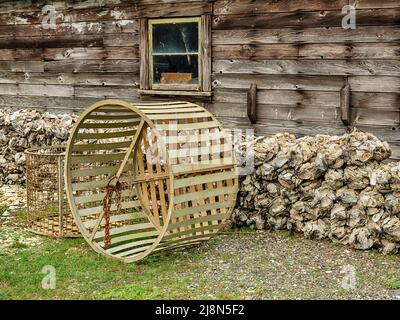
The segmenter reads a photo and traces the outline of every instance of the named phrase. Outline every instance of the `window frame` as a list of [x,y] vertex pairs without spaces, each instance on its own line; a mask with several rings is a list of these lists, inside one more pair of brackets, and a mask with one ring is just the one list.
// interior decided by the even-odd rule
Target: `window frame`
[[[167,17],[145,17],[139,18],[139,24],[140,72],[139,94],[144,95],[165,96],[208,97],[212,97],[211,71],[212,57],[211,59],[212,42],[211,44],[212,16],[208,12],[194,17],[189,16]],[[165,84],[164,84],[162,89],[155,89],[152,85],[150,66],[150,32],[149,21],[152,20],[175,21],[179,19],[181,21],[186,21],[192,18],[201,19],[201,22],[199,32],[200,39],[199,48],[199,59],[202,61],[199,64],[199,83],[196,90],[185,90],[184,86],[177,84],[172,84],[167,88]]]
[[[202,42],[202,21],[201,17],[191,17],[185,18],[179,17],[181,18],[166,18],[148,19],[148,43],[149,49],[148,53],[149,57],[149,86],[150,90],[160,90],[162,91],[167,90],[190,91],[200,91],[201,89],[203,69],[202,66],[202,52],[201,48]],[[152,29],[153,25],[167,24],[184,23],[190,23],[195,21],[198,25],[198,47],[197,51],[198,67],[198,84],[160,84],[154,83],[154,64],[153,41],[153,31]]]

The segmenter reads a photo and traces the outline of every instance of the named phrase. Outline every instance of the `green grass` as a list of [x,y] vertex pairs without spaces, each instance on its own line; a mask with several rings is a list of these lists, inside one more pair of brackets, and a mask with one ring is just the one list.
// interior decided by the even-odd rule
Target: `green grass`
[[390,279],[388,279],[385,283],[390,289],[395,290],[400,290],[400,280]]
[[[45,244],[37,248],[27,248],[23,245],[17,243],[13,245],[19,249],[13,254],[0,255],[0,299],[136,299],[189,298],[187,286],[191,280],[181,275],[181,271],[189,270],[189,264],[195,259],[200,259],[202,255],[190,252],[174,251],[152,255],[140,263],[127,264],[106,258],[94,252],[89,247],[83,239],[69,239],[67,240],[45,240]],[[42,268],[47,265],[54,266],[56,271],[56,290],[44,290],[41,285],[42,280],[46,275],[41,273]]]

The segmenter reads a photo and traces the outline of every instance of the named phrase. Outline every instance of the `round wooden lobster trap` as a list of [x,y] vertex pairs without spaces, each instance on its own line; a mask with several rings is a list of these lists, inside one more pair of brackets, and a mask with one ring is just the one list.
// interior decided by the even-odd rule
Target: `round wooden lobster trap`
[[188,102],[132,104],[117,100],[105,100],[97,103],[87,109],[78,120],[70,136],[66,152],[65,175],[67,196],[78,226],[85,239],[97,252],[127,262],[135,261],[143,258],[152,252],[197,244],[208,239],[224,225],[235,205],[238,184],[234,152],[229,138],[210,112],[197,105]]
[[65,147],[58,146],[52,147],[36,147],[25,150],[26,160],[27,198],[27,228],[31,231],[38,234],[54,237],[81,237],[80,231],[75,223],[67,201],[63,181],[63,170],[65,151]]

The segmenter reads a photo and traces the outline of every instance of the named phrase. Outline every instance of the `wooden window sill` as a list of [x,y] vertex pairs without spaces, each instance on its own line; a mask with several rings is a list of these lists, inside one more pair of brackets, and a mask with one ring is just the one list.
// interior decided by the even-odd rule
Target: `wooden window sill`
[[166,96],[179,96],[198,97],[210,97],[212,96],[212,92],[191,91],[180,91],[160,90],[139,90],[140,95],[145,95]]

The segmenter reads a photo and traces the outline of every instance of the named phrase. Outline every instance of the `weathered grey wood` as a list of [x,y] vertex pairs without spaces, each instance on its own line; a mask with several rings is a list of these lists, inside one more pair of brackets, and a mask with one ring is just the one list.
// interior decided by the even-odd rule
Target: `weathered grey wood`
[[366,92],[383,92],[381,93],[387,92],[391,93],[392,92],[396,93],[400,92],[400,77],[378,76],[349,76],[348,79],[353,93],[357,91]]
[[34,84],[45,84],[49,85],[58,84],[94,85],[111,86],[115,86],[138,87],[139,77],[137,73],[119,73],[117,72],[103,73],[100,77],[98,73],[69,73],[35,72],[28,72],[22,73],[22,72],[0,71],[0,84],[5,83],[10,83],[15,84],[19,83]]
[[101,99],[121,98],[125,99],[126,98],[139,98],[138,91],[128,86],[88,86],[74,85],[74,93],[76,97],[91,97]]
[[167,5],[161,3],[157,3],[150,5],[140,5],[138,8],[138,15],[141,19],[145,17],[148,18],[176,17],[195,16],[200,16],[212,12],[212,6],[211,2],[205,1],[190,2],[182,1],[176,1],[170,3]]
[[340,98],[341,118],[343,124],[347,125],[347,126],[351,124],[351,118],[350,97],[350,86],[346,81],[345,85],[343,87],[340,92]]
[[34,96],[38,96],[67,97],[72,97],[74,94],[74,87],[71,85],[54,85],[32,84],[2,84],[0,87],[0,94],[5,95],[15,95]]
[[46,60],[51,60],[55,61],[60,60],[94,60],[98,59],[117,60],[138,60],[139,56],[139,52],[137,47],[95,47],[93,48],[81,47],[79,48],[47,48],[43,49],[43,58]]
[[302,59],[382,59],[400,59],[400,43],[358,43],[354,44],[350,43],[348,44],[307,44],[299,47],[299,58]]
[[320,0],[316,1],[298,0],[282,0],[278,1],[274,0],[242,0],[240,1],[216,1],[214,5],[214,14],[218,15],[235,14],[243,14],[250,15],[266,13],[273,13],[297,11],[314,11],[337,10],[348,4],[348,0]]
[[[290,105],[309,106],[335,107],[339,107],[340,101],[340,95],[338,91],[337,92],[327,91],[328,92],[320,91],[306,91],[300,90],[296,91],[292,90],[258,90],[257,96],[258,103],[263,104],[277,104],[282,105],[286,104]],[[214,97],[213,101],[217,102],[236,103],[241,103],[245,105],[247,104],[247,90],[227,89],[218,89],[214,91]]]
[[256,74],[299,74],[322,75],[393,75],[400,76],[400,60],[361,60],[363,61],[352,60],[348,61],[344,60],[312,61],[306,60],[263,60],[259,61],[241,60],[215,60],[213,63],[213,72],[217,73]]
[[385,1],[377,0],[349,0],[349,5],[353,5],[356,9],[387,8],[396,8],[400,7],[400,3],[396,0],[383,0]]
[[150,85],[149,81],[150,77],[149,72],[150,69],[149,64],[149,57],[148,30],[148,18],[140,18],[140,29],[139,33],[140,43],[140,89],[145,90],[150,89]]
[[24,72],[43,72],[44,70],[44,65],[43,61],[1,61],[0,59],[0,71]]
[[43,59],[42,50],[38,49],[0,49],[0,60],[21,60],[36,61],[34,60],[40,61]]
[[336,76],[312,75],[292,75],[278,74],[274,75],[264,74],[226,74],[214,73],[213,78],[212,85],[214,89],[246,89],[251,82],[256,83],[259,89],[263,90],[278,89],[286,90],[329,91],[339,91],[342,87],[346,77],[348,77],[352,92],[381,92],[396,93],[400,91],[400,77],[396,76]]
[[251,123],[253,124],[257,123],[257,84],[253,83],[252,83],[247,93],[247,115]]
[[[295,104],[289,105],[269,104],[258,104],[257,113],[257,126],[265,120],[270,120],[293,121],[293,123],[300,123],[304,121],[313,122],[320,122],[328,125],[340,121],[340,116],[338,108],[332,107],[299,106]],[[247,123],[251,124],[251,122],[247,115],[246,108],[246,104],[238,103],[216,103],[208,105],[208,109],[213,112],[223,123],[228,114],[232,117],[247,119]],[[283,126],[281,130],[285,131]]]
[[246,89],[252,82],[257,84],[258,89],[263,90],[279,89],[286,90],[302,90],[333,91],[337,92],[341,89],[345,76],[301,75],[289,75],[279,74],[275,75],[261,74],[227,74],[213,73],[213,80],[212,84],[214,89]]
[[248,44],[242,45],[218,45],[213,47],[213,58],[216,59],[281,59],[295,59],[299,58],[299,47],[294,44],[270,44],[266,45]]
[[213,45],[234,45],[257,44],[289,44],[296,43],[300,44],[305,43],[355,43],[396,42],[400,37],[400,29],[396,26],[358,26],[353,30],[345,30],[340,26],[322,28],[317,24],[307,28],[292,28],[288,27],[280,28],[273,27],[268,29],[249,29],[245,27],[240,30],[213,30]]
[[211,83],[212,65],[211,60],[212,62],[212,46],[211,42],[212,40],[211,19],[211,15],[202,15],[201,25],[202,29],[201,33],[202,37],[201,48],[201,63],[202,73],[201,77],[202,85],[201,84],[202,91],[211,92]]
[[[96,72],[100,73],[105,72],[122,72],[139,73],[139,60],[61,60],[59,61],[44,61],[44,71],[55,72],[71,72],[75,73],[82,72]],[[0,64],[1,67],[1,61]]]
[[134,46],[139,45],[139,37],[138,33],[122,33],[117,35],[113,34],[105,34],[103,37],[103,42],[104,46],[116,46],[114,47]]
[[[99,35],[77,35],[73,36],[67,35],[62,36],[34,37],[29,36],[12,38],[12,39],[4,37],[0,39],[0,49],[27,48],[50,48],[63,47],[61,48],[70,47],[99,47],[103,46],[103,36]],[[116,38],[114,34],[114,39],[115,37],[118,41],[118,37]]]
[[[253,15],[219,15],[214,17],[213,22],[213,28],[218,30],[239,29],[256,29],[285,27],[312,27],[317,25],[327,27],[337,27],[341,23],[343,16],[341,10],[333,11],[289,12],[279,13],[268,13]],[[400,8],[395,8],[391,9],[357,10],[357,25],[361,26],[366,25],[380,26],[385,25],[395,25],[400,24]]]
[[399,106],[400,98],[400,92],[394,93],[389,93],[377,92],[375,89],[375,92],[354,92],[351,90],[351,107],[362,108],[377,109],[382,110],[384,109],[393,111],[400,110]]

